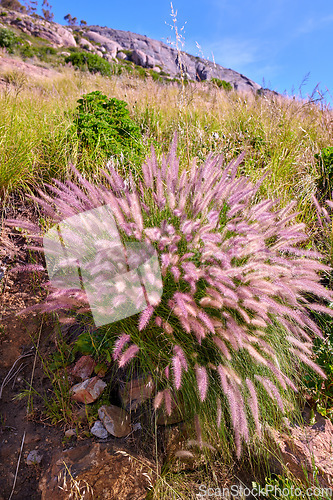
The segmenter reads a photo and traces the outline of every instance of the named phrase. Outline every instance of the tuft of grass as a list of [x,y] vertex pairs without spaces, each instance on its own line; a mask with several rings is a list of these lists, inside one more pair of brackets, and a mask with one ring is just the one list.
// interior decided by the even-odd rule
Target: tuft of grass
[[230,82],[225,82],[227,81],[216,78],[212,78],[211,81],[214,84],[219,88],[221,88],[227,91],[231,91],[233,88]]
[[280,498],[284,498],[288,500],[295,500],[302,498],[306,500],[310,500],[314,497],[318,497],[322,500],[329,500],[332,496],[332,488],[324,487],[320,485],[316,475],[312,481],[308,478],[304,483],[289,472],[284,475],[271,475],[266,478],[264,487],[260,485],[256,482],[252,482],[252,486],[257,492],[262,491],[266,498],[270,500],[279,500]]
[[[184,416],[190,418],[200,415],[203,430],[196,426],[198,446],[234,448],[239,459],[243,442],[249,443],[261,435],[261,421],[277,427],[282,421],[282,412],[289,412],[293,402],[292,392],[297,390],[295,383],[303,362],[324,378],[324,372],[312,361],[311,336],[322,334],[309,314],[316,311],[332,314],[331,310],[322,304],[333,299],[332,293],[319,283],[319,273],[330,269],[319,262],[321,255],[299,248],[306,238],[303,225],[292,223],[295,218],[292,204],[283,209],[276,209],[276,201],[255,201],[259,187],[236,175],[242,157],[223,167],[222,158],[210,156],[200,167],[194,162],[188,171],[181,166],[177,157],[175,138],[167,155],[159,164],[154,151],[142,167],[142,180],[136,185],[131,175],[124,180],[113,167],[104,173],[104,183],[96,186],[74,170],[78,184],[57,182],[57,188],[49,187],[56,195],[52,197],[42,193],[35,201],[43,206],[48,216],[55,222],[85,211],[107,204],[114,217],[123,242],[144,242],[154,248],[159,258],[163,287],[163,297],[148,294],[140,316],[133,315],[100,328],[98,333],[85,338],[85,343],[90,340],[95,354],[102,349],[122,368],[132,362],[136,372],[153,373],[157,390],[154,402],[155,411],[163,405],[167,414],[171,415],[173,404],[184,403]],[[40,311],[75,310],[80,312],[87,307],[87,299],[82,290],[64,289],[53,289],[45,303],[33,308]],[[111,287],[105,292],[111,301],[102,305],[108,310],[131,307],[131,290],[120,292]],[[96,253],[89,262],[90,286],[94,287],[94,275],[98,274],[98,294],[103,295],[104,278],[101,269],[100,254]],[[72,259],[81,261],[82,242],[77,254],[74,248],[78,245],[70,244]],[[91,231],[100,224],[97,219],[88,230],[89,237],[98,238]],[[104,225],[103,243],[110,238]],[[72,236],[75,243],[78,237],[75,231]],[[149,284],[158,279],[152,276]]]

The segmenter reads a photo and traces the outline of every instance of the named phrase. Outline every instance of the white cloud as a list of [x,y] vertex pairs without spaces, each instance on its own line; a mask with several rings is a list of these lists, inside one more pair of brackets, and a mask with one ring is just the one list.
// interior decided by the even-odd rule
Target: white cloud
[[333,21],[333,14],[329,14],[320,18],[314,17],[310,17],[305,20],[298,28],[296,31],[296,36],[311,33],[316,30],[322,28],[326,25],[331,24]]
[[[201,48],[200,55],[225,67],[239,71],[249,65],[257,62],[263,60],[260,44],[261,43],[254,40],[242,40],[230,37],[219,40],[200,43]],[[199,52],[197,47],[190,47],[188,43],[186,45],[186,50],[195,54]]]

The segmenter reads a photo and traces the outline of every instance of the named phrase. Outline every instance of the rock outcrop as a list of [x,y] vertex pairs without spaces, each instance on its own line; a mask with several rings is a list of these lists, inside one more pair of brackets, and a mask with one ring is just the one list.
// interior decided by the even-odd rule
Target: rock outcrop
[[116,42],[106,37],[101,35],[94,31],[88,31],[84,33],[85,38],[88,38],[89,40],[94,42],[105,48],[107,53],[113,58],[115,58],[117,54],[117,52],[122,50],[122,47]]
[[273,471],[279,474],[284,474],[287,469],[290,472],[298,479],[305,482],[309,479],[311,483],[315,478],[315,484],[323,488],[333,488],[333,462],[332,458],[333,440],[333,427],[332,422],[315,412],[316,423],[310,422],[310,410],[306,408],[303,414],[305,425],[288,424],[285,432],[278,432],[270,428],[269,433],[272,440],[272,448],[274,452],[271,459],[271,466]]
[[9,11],[6,9],[1,9],[6,15],[1,17],[1,23],[15,27],[28,34],[34,36],[41,38],[49,42],[54,47],[76,47],[76,42],[72,32],[66,28],[57,23],[52,22],[48,22],[41,18],[37,17],[33,17],[26,14],[20,13],[18,18],[18,13],[14,11]]
[[223,67],[210,61],[190,55],[184,52],[180,52],[160,41],[153,40],[145,36],[126,31],[117,30],[105,27],[93,26],[89,26],[84,36],[92,40],[100,42],[102,46],[108,49],[107,44],[112,41],[117,47],[117,51],[124,54],[124,50],[129,54],[126,56],[136,64],[146,68],[158,68],[172,77],[180,76],[181,68],[184,75],[189,79],[199,81],[208,80],[216,78],[230,82],[235,90],[244,91],[257,91],[262,87],[238,72]]

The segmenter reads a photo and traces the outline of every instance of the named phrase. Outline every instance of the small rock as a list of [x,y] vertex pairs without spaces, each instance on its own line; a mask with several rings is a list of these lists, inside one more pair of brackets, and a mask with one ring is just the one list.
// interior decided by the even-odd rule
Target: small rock
[[124,410],[116,406],[112,405],[104,405],[99,408],[98,413],[99,417],[103,423],[107,431],[111,434],[116,437],[123,437],[127,435],[131,432],[130,415]]
[[110,55],[111,54],[105,53],[103,57],[109,62],[111,63],[114,62],[114,58]]
[[73,386],[70,391],[72,395],[72,399],[73,399],[79,402],[88,404],[96,401],[101,394],[105,388],[107,384],[97,377],[93,377]]
[[68,429],[67,431],[66,429],[65,436],[65,437],[69,438],[72,437],[77,436],[76,430],[74,429]]
[[93,52],[95,48],[94,47],[89,41],[83,38],[81,38],[79,42],[80,47],[91,52]]
[[84,380],[88,379],[91,375],[96,365],[96,364],[94,360],[91,356],[87,355],[83,356],[82,355],[71,370],[71,374],[75,377]]
[[135,49],[132,52],[131,58],[133,62],[137,65],[144,67],[146,67],[147,61],[147,56],[143,51]]
[[27,465],[36,465],[41,463],[43,457],[41,453],[37,450],[34,450],[30,451],[27,457],[26,462]]
[[124,388],[120,392],[120,397],[122,402],[122,406],[128,411],[137,409],[143,402],[152,397],[155,387],[152,377],[150,375],[147,377],[142,377],[135,379],[131,380],[125,384]]
[[108,436],[108,432],[105,428],[101,421],[97,420],[92,427],[90,431],[93,435],[101,439],[106,439]]
[[116,57],[121,60],[123,60],[127,59],[127,56],[124,52],[120,51],[118,52]]
[[27,445],[33,444],[39,442],[41,438],[37,435],[33,434],[26,434],[25,441],[24,441],[26,446]]
[[157,64],[157,62],[154,58],[149,55],[147,55],[146,60],[146,67],[150,68],[154,68]]

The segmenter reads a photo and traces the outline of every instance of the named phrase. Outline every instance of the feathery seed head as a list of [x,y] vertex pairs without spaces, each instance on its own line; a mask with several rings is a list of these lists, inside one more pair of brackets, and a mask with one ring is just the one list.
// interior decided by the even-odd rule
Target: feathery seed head
[[[249,437],[248,416],[244,400],[250,409],[256,430],[260,432],[258,389],[261,384],[282,411],[284,405],[278,387],[293,384],[284,372],[276,367],[276,346],[267,331],[279,327],[284,338],[290,336],[292,354],[323,376],[323,372],[313,363],[310,345],[303,345],[313,335],[322,333],[309,315],[311,310],[333,313],[323,304],[327,301],[333,302],[333,293],[321,285],[318,273],[327,270],[320,262],[321,254],[299,248],[306,239],[304,225],[293,222],[292,205],[279,210],[271,200],[255,201],[259,186],[244,178],[237,178],[237,169],[242,156],[222,168],[223,159],[210,157],[199,167],[194,164],[187,170],[181,169],[176,154],[176,143],[174,139],[168,157],[163,157],[160,166],[155,151],[142,167],[143,181],[137,190],[133,184],[130,191],[125,189],[123,181],[112,168],[104,174],[103,185],[96,186],[86,180],[77,170],[73,169],[77,182],[57,182],[52,188],[53,196],[39,191],[39,198],[35,198],[56,223],[83,211],[107,204],[125,241],[148,241],[157,252],[162,273],[163,295],[160,303],[146,305],[138,318],[138,331],[143,342],[151,334],[162,353],[167,345],[171,354],[162,371],[172,365],[174,387],[181,391],[185,378],[183,372],[188,371],[195,375],[198,391],[197,397],[199,406],[210,395],[210,380],[220,379],[220,401],[227,401],[238,455],[241,449],[241,442]],[[144,351],[133,343],[123,353],[123,347],[130,342],[130,335],[122,335],[114,344],[113,358],[122,366]],[[51,293],[40,309],[46,311],[73,307],[73,299],[88,302],[83,290],[76,290],[81,295],[71,296]],[[171,390],[168,386],[156,394],[154,405],[157,409],[164,399],[167,414],[171,413]],[[237,355],[245,352],[253,374],[244,376],[236,361]],[[152,365],[158,365],[160,357],[150,352]],[[216,419],[221,422],[221,405]],[[268,375],[260,378],[263,368]],[[315,296],[315,303],[310,302],[310,295]],[[122,307],[121,299],[114,307]]]

